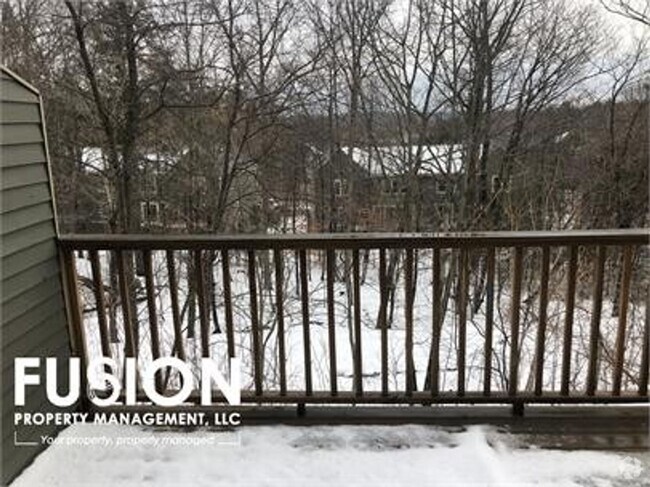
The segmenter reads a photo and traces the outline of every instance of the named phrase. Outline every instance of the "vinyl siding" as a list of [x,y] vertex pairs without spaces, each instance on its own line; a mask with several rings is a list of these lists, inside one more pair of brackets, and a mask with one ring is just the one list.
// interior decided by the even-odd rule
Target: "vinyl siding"
[[[2,235],[2,256],[7,257],[18,252],[24,248],[43,241],[49,238],[53,238],[55,228],[52,219],[45,219],[40,221],[32,221],[25,225],[18,231],[7,233]],[[3,215],[3,219],[12,217],[10,215]],[[23,210],[17,209],[16,212]]]
[[[38,441],[39,435],[56,434],[56,428],[40,427],[36,428],[14,427],[13,416],[16,411],[46,411],[55,409],[45,400],[45,388],[31,387],[27,389],[27,403],[24,409],[14,407],[13,358],[23,356],[60,357],[58,374],[67,377],[67,362],[70,352],[56,242],[56,232],[39,98],[35,91],[2,67],[0,71],[0,224],[1,283],[2,383],[0,389],[2,396],[2,483],[8,483],[42,450],[42,446],[14,446],[14,434],[21,441]],[[67,391],[64,381],[60,391]]]
[[[41,144],[27,144],[24,145],[0,146],[0,158],[3,162],[2,165],[3,169],[31,164],[41,164],[46,162],[45,150]],[[3,116],[8,118],[7,114],[3,111]]]
[[18,252],[9,257],[3,259],[0,271],[2,276],[7,279],[31,267],[51,258],[52,253],[56,251],[56,245],[50,238],[44,241],[37,243],[28,247],[24,247]]
[[2,182],[1,186],[3,190],[23,187],[39,183],[48,183],[48,176],[45,164],[40,163],[38,164],[32,164],[7,168],[3,168],[1,174],[2,178]]
[[[18,430],[13,429],[13,419],[11,420],[12,428],[3,428],[2,440],[3,462],[3,473],[5,482],[17,474],[27,465],[44,449],[43,445],[14,447],[14,433],[19,441],[32,441],[39,439],[41,435],[54,435],[58,432],[58,428],[53,426],[22,427]],[[62,410],[54,407],[46,401],[44,389],[31,387],[26,390],[26,401],[30,410],[46,412],[50,411],[54,412]],[[59,358],[59,375],[62,379],[60,383],[62,392],[67,390],[67,384],[63,378],[67,376],[68,372],[65,359],[70,355],[67,344],[57,349],[47,350],[47,356],[54,356]],[[13,387],[3,391],[3,405],[2,412],[3,416],[13,417],[13,410],[14,394]],[[3,381],[10,380],[12,374],[7,377],[3,372]]]
[[2,196],[1,200],[2,206],[0,211],[3,215],[3,219],[6,214],[19,209],[43,202],[50,202],[51,198],[49,185],[46,183],[39,183],[34,185],[8,190],[1,190]]

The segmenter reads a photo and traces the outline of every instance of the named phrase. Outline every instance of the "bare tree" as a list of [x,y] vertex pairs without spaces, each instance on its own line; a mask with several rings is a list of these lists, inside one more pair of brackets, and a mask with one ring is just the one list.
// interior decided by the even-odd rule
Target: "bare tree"
[[649,4],[643,0],[601,0],[601,4],[609,11],[622,16],[644,24],[650,27],[650,4]]

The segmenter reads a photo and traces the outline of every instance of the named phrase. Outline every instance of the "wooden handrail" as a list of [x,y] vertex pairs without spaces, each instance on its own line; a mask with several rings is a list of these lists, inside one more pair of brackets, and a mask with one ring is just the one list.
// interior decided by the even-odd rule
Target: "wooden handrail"
[[610,229],[604,230],[538,231],[514,232],[510,231],[451,233],[389,233],[275,234],[227,235],[195,234],[191,235],[121,234],[68,234],[60,236],[59,241],[63,249],[84,250],[110,250],[125,249],[134,250],[147,249],[151,250],[212,249],[308,249],[417,248],[440,248],[485,247],[493,246],[502,247],[564,245],[641,245],[650,243],[650,229]]

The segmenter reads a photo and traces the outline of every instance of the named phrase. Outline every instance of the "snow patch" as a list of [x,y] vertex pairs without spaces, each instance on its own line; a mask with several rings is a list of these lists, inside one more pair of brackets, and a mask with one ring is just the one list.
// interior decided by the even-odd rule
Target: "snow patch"
[[[643,466],[639,460],[612,453],[526,449],[515,449],[509,436],[484,425],[452,429],[421,425],[292,427],[288,426],[244,426],[234,432],[200,431],[191,432],[80,424],[61,432],[60,439],[106,436],[110,439],[131,438],[137,445],[87,446],[56,444],[43,453],[14,483],[15,487],[42,485],[57,486],[82,485],[195,485],[240,485],[297,486],[308,485],[535,485],[571,486],[586,485],[642,485]],[[163,444],[153,447],[147,441],[165,437],[203,440],[202,445]]]

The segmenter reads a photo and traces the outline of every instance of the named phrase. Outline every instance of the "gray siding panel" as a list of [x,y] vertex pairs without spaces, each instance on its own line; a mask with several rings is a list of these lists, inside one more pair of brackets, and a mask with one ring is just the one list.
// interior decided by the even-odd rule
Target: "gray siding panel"
[[46,166],[43,164],[29,164],[31,165],[16,166],[9,168],[3,168],[1,172],[1,186],[3,190],[9,189],[18,188],[39,183],[48,183],[48,176]]
[[54,217],[51,206],[48,202],[43,202],[33,206],[29,206],[3,215],[2,222],[2,230],[5,235],[13,234],[19,230],[44,222],[51,222]]
[[33,103],[20,103],[4,102],[2,108],[2,123],[29,123],[40,124],[40,115],[38,105]]
[[47,183],[40,183],[29,186],[18,188],[11,190],[3,190],[2,194],[0,211],[3,215],[11,211],[17,210],[26,206],[30,206],[42,202],[51,202],[50,189]]
[[[45,147],[39,96],[31,87],[4,68],[0,67],[0,210],[2,217],[0,232],[0,251],[2,255],[1,298],[2,369],[0,390],[2,394],[2,476],[0,484],[7,484],[41,451],[41,447],[30,448],[14,446],[14,434],[19,433],[19,440],[33,441],[43,434],[54,434],[58,429],[53,427],[16,428],[13,423],[13,365],[15,356],[56,356],[62,359],[69,357],[70,351],[56,241],[56,230]],[[31,387],[26,397],[25,411],[45,411],[55,409],[45,399],[44,387]],[[67,359],[59,362],[59,372],[67,374]]]
[[19,232],[13,232],[3,235],[2,242],[2,257],[8,256],[36,242],[41,242],[54,233],[54,225],[52,220],[48,221],[42,221],[24,228]]
[[[38,96],[33,92],[29,90],[21,84],[12,79],[0,79],[0,99],[4,102],[18,102],[38,104]],[[3,117],[3,122],[9,122],[11,119]]]
[[28,291],[39,285],[43,281],[54,275],[58,275],[59,272],[58,263],[55,259],[48,259],[48,260],[34,266],[23,272],[3,281],[3,296],[2,301],[3,305],[19,295]]
[[62,308],[62,304],[55,295],[51,295],[50,297],[35,304],[24,312],[16,315],[16,317],[5,323],[4,327],[3,340],[5,344],[11,344],[21,336],[27,333],[32,329],[45,329],[48,325],[45,323],[52,320],[49,319]]
[[[11,451],[14,447],[14,435],[20,441],[36,441],[40,443],[40,435],[51,435],[56,434],[58,428],[41,426],[21,426],[4,429],[2,436],[2,451]],[[39,447],[25,447],[15,448],[10,457],[4,457],[4,471],[11,470],[10,465],[17,472],[31,461],[36,454],[43,449]],[[27,387],[26,392],[26,411],[57,412],[56,408],[47,401],[44,389],[36,387]],[[57,375],[62,393],[68,390],[68,372],[65,362],[68,352],[64,346],[57,350],[50,352],[50,356],[60,358],[57,369]],[[3,424],[13,424],[14,407],[7,407],[6,404],[13,403],[15,390],[11,387],[3,390],[3,396],[7,398],[7,403],[3,404],[2,413]],[[10,381],[12,376],[3,377],[4,382]]]
[[40,126],[36,124],[3,124],[0,133],[0,144],[5,145],[10,145],[32,143],[43,143],[43,138]]
[[7,258],[2,259],[2,265],[1,270],[3,278],[7,279],[33,266],[41,263],[47,260],[57,256],[57,251],[54,239],[48,238],[47,240],[22,249],[18,252]]
[[6,168],[18,166],[23,166],[29,164],[37,163],[46,164],[46,158],[44,148],[42,144],[15,144],[17,145],[5,146],[0,146],[0,160],[2,160],[2,167]]
[[62,318],[63,310],[58,314],[52,315],[50,319],[42,323],[41,329],[33,329],[18,338],[9,344],[13,352],[13,357],[10,354],[2,359],[2,366],[3,374],[7,373],[10,374],[13,370],[13,361],[14,357],[29,356],[33,356],[36,351],[38,356],[48,357],[61,346],[60,338],[57,334],[57,326],[47,327],[48,323],[51,324]]
[[3,318],[7,324],[11,322],[15,319],[29,312],[42,303],[58,296],[61,291],[58,275],[55,275],[43,281],[38,285],[27,291],[20,294],[3,305]]

